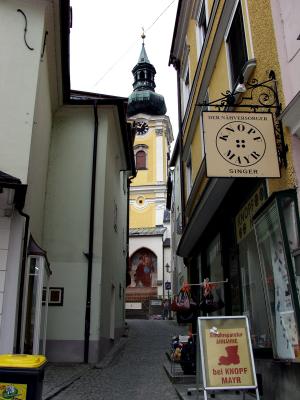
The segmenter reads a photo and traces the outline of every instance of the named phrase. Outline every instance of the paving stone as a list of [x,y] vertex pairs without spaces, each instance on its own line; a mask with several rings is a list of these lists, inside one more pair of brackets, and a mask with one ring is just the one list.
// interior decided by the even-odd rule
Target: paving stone
[[[58,365],[52,365],[47,368],[44,383],[43,399],[66,400],[153,400],[178,400],[178,396],[163,367],[166,360],[165,352],[169,350],[172,336],[179,334],[187,334],[188,328],[184,326],[180,326],[174,321],[164,320],[128,320],[128,338],[122,338],[111,353],[99,364],[91,368],[82,364],[62,367]],[[63,391],[62,382],[66,382],[66,387]],[[56,374],[60,376],[55,384]],[[53,397],[55,390],[60,392]],[[69,384],[73,378],[75,382]]]

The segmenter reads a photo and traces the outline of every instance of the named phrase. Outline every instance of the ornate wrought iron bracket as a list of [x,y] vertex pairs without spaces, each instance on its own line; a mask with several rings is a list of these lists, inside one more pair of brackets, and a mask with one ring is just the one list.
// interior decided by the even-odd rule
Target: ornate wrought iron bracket
[[271,69],[268,79],[262,82],[258,82],[258,80],[254,78],[244,84],[243,76],[240,76],[239,80],[239,84],[244,86],[244,90],[237,90],[239,86],[232,92],[228,90],[218,99],[210,102],[197,103],[196,106],[203,107],[213,107],[220,111],[231,111],[235,108],[245,108],[252,112],[272,112],[274,124],[278,157],[280,165],[287,167],[287,159],[286,154],[288,151],[288,147],[285,143],[283,129],[281,120],[278,118],[281,112],[282,107],[279,101],[276,77],[275,72]]
[[27,35],[27,27],[28,23],[27,22],[27,18],[25,14],[21,9],[17,9],[17,12],[19,12],[23,15],[25,20],[24,37],[24,41],[27,48],[32,51],[34,50],[34,48],[30,47],[28,43],[27,42],[26,33]]

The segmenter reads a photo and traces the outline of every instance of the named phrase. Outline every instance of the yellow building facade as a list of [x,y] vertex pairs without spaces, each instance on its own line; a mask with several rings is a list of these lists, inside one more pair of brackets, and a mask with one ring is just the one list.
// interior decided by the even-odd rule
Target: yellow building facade
[[[181,112],[178,142],[181,173],[182,209],[182,237],[175,251],[183,258],[188,269],[191,283],[201,283],[205,277],[220,283],[218,293],[226,305],[216,313],[220,315],[246,315],[249,321],[256,365],[265,399],[294,399],[299,386],[299,377],[300,285],[299,272],[297,268],[297,251],[299,247],[299,216],[290,132],[283,128],[280,121],[280,114],[284,102],[270,0],[191,0],[179,2],[169,62],[177,69],[179,107]],[[278,363],[275,368],[271,360],[288,360],[293,364],[285,373],[284,379],[289,382],[291,390],[284,388],[274,391],[271,380],[283,373]],[[269,128],[259,125],[258,120],[269,120]],[[201,298],[201,288],[194,295]],[[216,119],[213,124],[208,119]]]

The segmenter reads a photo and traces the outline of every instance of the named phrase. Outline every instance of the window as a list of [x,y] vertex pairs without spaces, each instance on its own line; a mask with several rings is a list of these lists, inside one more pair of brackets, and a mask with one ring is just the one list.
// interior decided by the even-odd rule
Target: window
[[203,45],[207,31],[207,24],[206,11],[205,0],[202,0],[201,6],[199,8],[198,14],[196,18],[197,18],[198,31],[197,38],[197,45],[198,55],[200,56]]
[[[205,156],[205,152],[204,139],[204,127],[203,118],[203,114],[201,111],[200,118],[200,135],[201,151],[201,155],[202,155],[201,159],[202,161]],[[210,102],[209,101],[209,97],[207,92],[204,101],[206,103]],[[208,111],[210,107],[206,106],[202,108],[202,111]]]
[[189,82],[190,84],[190,77],[189,68],[187,67],[185,72],[183,81],[182,86],[182,101],[183,113],[185,110],[188,102],[190,90]]
[[135,161],[137,171],[138,170],[143,170],[147,169],[147,156],[148,146],[144,144],[141,144],[134,146]]
[[183,116],[189,99],[190,89],[190,79],[189,58],[189,46],[185,45],[182,61],[182,68],[181,83],[182,105],[181,103],[182,111]]
[[141,169],[146,169],[146,155],[145,151],[141,150],[139,150],[136,154],[136,169],[140,170]]
[[231,78],[232,88],[237,81],[240,74],[247,60],[247,50],[244,30],[242,10],[240,2],[239,2],[234,15],[229,31],[226,41],[227,45],[229,60],[230,64]]
[[187,191],[187,195],[188,197],[191,191],[192,185],[192,162],[191,153],[190,151],[188,158],[186,162],[186,173]]

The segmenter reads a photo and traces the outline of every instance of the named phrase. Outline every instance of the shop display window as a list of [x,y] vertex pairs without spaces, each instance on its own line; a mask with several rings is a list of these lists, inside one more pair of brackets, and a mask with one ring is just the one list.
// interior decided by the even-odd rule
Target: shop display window
[[252,230],[239,244],[239,250],[241,274],[242,293],[243,301],[243,314],[247,316],[249,323],[252,345],[254,349],[262,349],[271,348],[271,340],[264,295],[263,286],[259,264],[259,258],[254,231]]
[[294,191],[290,190],[277,193],[272,195],[265,205],[254,217],[254,226],[259,253],[260,265],[262,270],[263,282],[265,294],[272,339],[273,351],[275,357],[281,359],[300,361],[299,318],[299,277],[297,265],[297,251],[299,248],[299,234],[297,201]]
[[[224,281],[223,273],[223,269],[221,259],[221,247],[220,234],[218,234],[212,241],[209,245],[207,249],[207,255],[206,253],[207,261],[207,265],[209,270],[210,276],[210,282],[215,282]],[[216,293],[218,297],[216,300],[220,299],[224,299],[224,288],[222,284],[221,286],[217,288]],[[225,315],[225,308],[221,309],[209,315]]]

